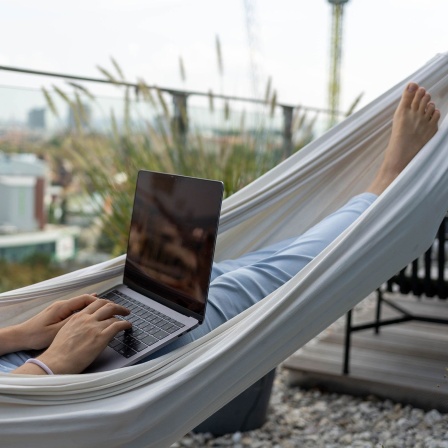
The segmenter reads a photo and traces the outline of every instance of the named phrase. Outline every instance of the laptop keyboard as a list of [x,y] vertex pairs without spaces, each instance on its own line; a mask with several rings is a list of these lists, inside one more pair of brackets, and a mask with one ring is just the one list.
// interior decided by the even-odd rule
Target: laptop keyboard
[[127,308],[132,312],[127,316],[115,316],[120,319],[129,321],[133,324],[132,329],[118,333],[109,343],[108,345],[124,357],[129,358],[172,334],[185,325],[150,307],[143,304],[117,290],[113,290],[101,296],[102,297]]

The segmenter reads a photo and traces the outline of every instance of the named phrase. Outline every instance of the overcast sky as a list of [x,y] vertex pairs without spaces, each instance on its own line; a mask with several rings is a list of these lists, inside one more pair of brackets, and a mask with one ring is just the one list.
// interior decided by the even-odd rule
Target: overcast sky
[[[38,0],[4,0],[0,6],[0,64],[40,70],[99,77],[97,65],[110,68],[110,56],[114,57],[122,67],[127,78],[132,81],[141,76],[149,84],[206,91],[222,92],[231,95],[251,96],[253,92],[244,0]],[[438,53],[448,51],[448,0],[351,0],[345,5],[343,43],[341,108],[347,107],[359,93],[364,92],[363,105],[413,72]],[[280,102],[326,107],[329,66],[331,8],[327,0],[253,0],[246,2],[253,6],[252,32],[261,92],[268,76],[272,77]],[[0,85],[40,87],[49,83],[45,78],[0,72]],[[224,77],[219,77],[215,45],[216,36],[220,37],[224,66]],[[187,81],[180,80],[179,56],[184,60]],[[93,86],[92,90],[102,92],[100,88]]]

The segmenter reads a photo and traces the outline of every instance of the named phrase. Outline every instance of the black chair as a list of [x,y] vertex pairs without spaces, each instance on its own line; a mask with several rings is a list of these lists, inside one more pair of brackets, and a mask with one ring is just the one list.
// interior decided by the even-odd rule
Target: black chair
[[[447,226],[448,219],[446,216],[440,225],[435,241],[431,246],[422,256],[415,260],[386,282],[386,284],[377,289],[377,303],[375,320],[364,324],[354,325],[352,321],[352,309],[346,314],[346,322],[343,367],[343,373],[347,375],[349,371],[351,340],[352,333],[373,328],[376,335],[382,326],[391,325],[412,321],[418,321],[439,324],[448,324],[448,319],[418,315],[413,314],[401,306],[397,305],[387,294],[393,292],[399,292],[404,295],[411,294],[419,298],[423,295],[427,297],[448,300],[448,281],[445,274],[445,265],[446,261],[445,246],[447,239]],[[402,316],[395,318],[381,319],[381,313],[383,305],[388,306],[399,312]]]

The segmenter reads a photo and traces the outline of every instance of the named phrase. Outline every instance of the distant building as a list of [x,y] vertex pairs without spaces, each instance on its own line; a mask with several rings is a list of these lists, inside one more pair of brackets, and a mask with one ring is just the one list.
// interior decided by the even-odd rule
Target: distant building
[[37,130],[45,130],[46,128],[46,110],[43,108],[32,108],[28,113],[28,126],[30,129]]
[[47,256],[54,261],[61,262],[75,258],[77,251],[77,241],[80,232],[78,227],[67,227],[51,228],[44,231],[14,234],[10,235],[0,235],[0,258],[12,262],[20,262],[30,257],[36,253]]
[[21,232],[26,232],[38,230],[44,228],[46,221],[45,215],[44,200],[47,166],[45,162],[39,159],[35,155],[29,154],[6,154],[0,153],[0,196],[1,200],[0,215],[0,232],[6,230],[9,234],[13,230]]
[[46,214],[44,202],[47,173],[47,164],[32,154],[5,154],[0,152],[0,258],[10,261],[21,261],[37,253],[49,256],[52,260],[61,261],[75,258],[77,249],[77,242],[80,232],[79,227],[55,226],[46,225]]

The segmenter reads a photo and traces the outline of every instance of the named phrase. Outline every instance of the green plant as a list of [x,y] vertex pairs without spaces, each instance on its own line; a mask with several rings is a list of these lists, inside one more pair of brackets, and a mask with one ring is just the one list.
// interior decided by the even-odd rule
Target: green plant
[[18,288],[37,283],[44,280],[64,274],[65,270],[51,263],[50,257],[42,254],[36,254],[32,255],[22,262],[10,262],[0,258],[0,270],[2,274],[0,277],[0,292],[9,291]]
[[[190,123],[186,108],[181,96],[174,98],[179,101],[177,110],[171,112],[165,93],[156,88],[150,88],[140,79],[134,89],[121,85],[126,82],[123,73],[116,62],[112,60],[116,74],[99,67],[102,74],[123,91],[123,119],[118,121],[115,112],[110,113],[110,134],[100,134],[93,132],[87,125],[85,103],[95,104],[95,98],[86,88],[70,83],[74,90],[70,95],[56,87],[52,92],[45,91],[45,96],[54,113],[59,114],[51,96],[56,94],[69,105],[75,118],[75,127],[62,138],[63,156],[70,160],[74,168],[74,175],[91,195],[98,193],[102,199],[99,203],[98,213],[102,220],[104,236],[101,240],[103,244],[110,242],[112,254],[117,255],[125,251],[133,195],[138,170],[145,169],[222,180],[225,186],[225,195],[229,196],[273,167],[285,157],[279,136],[268,129],[276,107],[276,91],[271,92],[270,81],[266,91],[266,98],[259,123],[256,127],[248,128],[245,122],[246,113],[242,112],[239,124],[235,125],[228,100],[224,102],[221,131],[208,136],[204,135],[200,128]],[[292,149],[295,151],[312,139],[314,121],[302,113],[298,113],[293,123],[294,130],[301,130],[301,141]],[[216,114],[216,98],[209,92],[209,114]],[[220,47],[217,44],[220,75],[223,71]],[[142,104],[146,109],[149,118],[141,117]],[[185,80],[185,68],[181,59],[181,75]],[[137,117],[139,124],[135,124]]]

